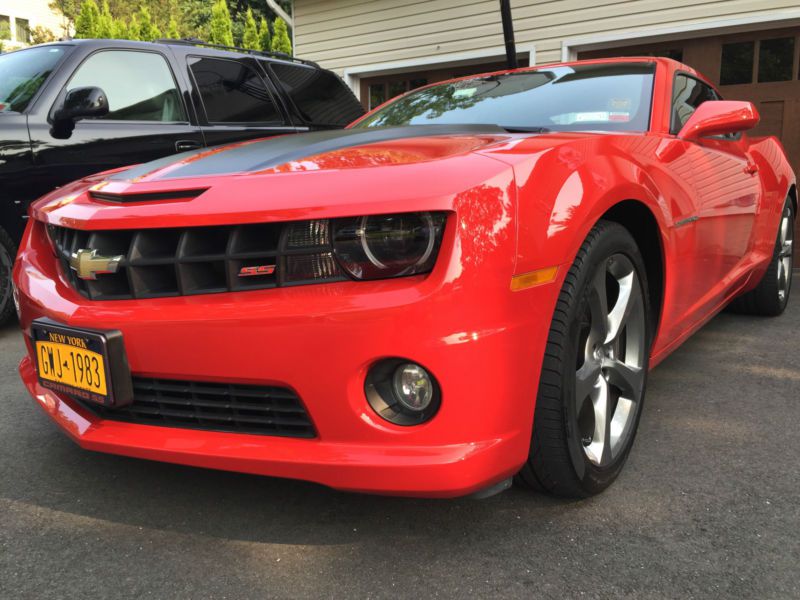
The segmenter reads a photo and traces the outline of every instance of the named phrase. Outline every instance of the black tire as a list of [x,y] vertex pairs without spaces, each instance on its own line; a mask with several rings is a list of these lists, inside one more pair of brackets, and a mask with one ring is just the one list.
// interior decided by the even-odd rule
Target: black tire
[[[779,225],[773,257],[770,265],[757,287],[733,300],[728,308],[732,312],[743,314],[765,316],[779,316],[784,312],[788,304],[792,282],[792,251],[793,235],[796,216],[791,198],[787,198]],[[782,226],[787,218],[789,239],[788,256],[784,256],[785,250],[782,239]],[[785,282],[778,276],[785,272]]]
[[12,294],[12,288],[11,271],[17,250],[16,246],[12,239],[4,229],[0,228],[0,327],[9,321],[14,312],[14,308]]
[[[583,498],[599,493],[609,486],[620,473],[632,446],[642,410],[650,350],[652,322],[645,267],[638,247],[629,232],[616,222],[600,221],[588,235],[567,275],[558,299],[548,338],[536,403],[530,454],[528,460],[516,477],[516,481],[524,486],[565,497]],[[595,400],[586,395],[578,404],[576,390],[581,385],[578,378],[592,356],[597,357],[596,343],[592,342],[593,322],[586,335],[586,314],[592,315],[592,294],[598,290],[596,281],[608,281],[610,266],[621,257],[635,274],[627,289],[638,289],[640,305],[636,310],[638,325],[619,325],[619,337],[630,336],[629,327],[634,329],[642,344],[635,351],[640,369],[639,393],[632,414],[628,411],[625,439],[620,433],[618,450],[607,464],[594,464],[587,454],[594,440],[587,440],[584,413],[588,400],[591,408]],[[609,297],[613,292],[609,283],[603,283],[608,305],[614,307],[602,322],[608,324],[623,295],[621,287],[617,288],[617,298]],[[606,378],[607,391],[614,389],[605,372],[598,366],[598,385],[603,385],[599,378]],[[606,413],[615,417],[623,393],[618,392],[617,404]],[[627,361],[628,347],[617,354],[621,361]],[[611,440],[610,429],[606,429],[606,439]]]

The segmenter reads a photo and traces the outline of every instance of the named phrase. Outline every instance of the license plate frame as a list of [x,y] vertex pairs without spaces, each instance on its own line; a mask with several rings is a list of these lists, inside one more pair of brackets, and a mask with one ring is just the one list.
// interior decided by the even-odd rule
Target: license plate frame
[[[133,400],[132,378],[125,351],[122,333],[117,330],[100,330],[67,326],[46,318],[38,318],[31,323],[31,334],[38,379],[43,387],[87,401],[113,408],[129,405]],[[42,376],[41,360],[38,341],[81,349],[99,354],[103,357],[106,394],[100,394],[78,387],[49,379]]]

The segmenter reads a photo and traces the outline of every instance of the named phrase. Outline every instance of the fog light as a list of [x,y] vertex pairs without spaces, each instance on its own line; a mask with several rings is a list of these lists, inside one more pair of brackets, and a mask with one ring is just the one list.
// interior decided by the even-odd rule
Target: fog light
[[418,365],[411,363],[405,363],[396,368],[393,378],[393,389],[398,401],[403,407],[412,412],[420,412],[428,408],[433,397],[433,384],[429,375],[425,369]]
[[369,404],[381,417],[392,423],[399,425],[415,425],[423,423],[433,417],[438,410],[441,402],[441,391],[436,380],[430,372],[421,365],[403,359],[395,358],[380,361],[371,367],[365,382],[365,391]]

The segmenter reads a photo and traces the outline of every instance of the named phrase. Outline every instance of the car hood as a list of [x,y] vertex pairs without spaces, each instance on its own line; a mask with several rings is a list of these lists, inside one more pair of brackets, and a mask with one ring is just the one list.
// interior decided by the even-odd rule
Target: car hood
[[278,136],[179,154],[136,166],[110,176],[109,181],[145,182],[226,175],[367,167],[394,164],[406,164],[443,158],[471,151],[508,137],[504,129],[491,125],[419,125],[415,126],[333,130]]
[[454,204],[477,189],[495,188],[504,194],[513,184],[513,165],[519,157],[546,150],[575,139],[576,134],[511,134],[496,126],[470,125],[430,125],[316,132],[251,141],[177,155],[133,167],[101,173],[55,190],[32,205],[35,220],[73,228],[97,230],[107,229],[244,224],[258,222],[421,210],[453,210]]

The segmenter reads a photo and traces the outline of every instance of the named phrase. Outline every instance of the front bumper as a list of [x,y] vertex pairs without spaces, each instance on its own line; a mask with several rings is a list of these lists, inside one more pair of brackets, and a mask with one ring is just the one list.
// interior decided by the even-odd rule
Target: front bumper
[[[20,364],[20,373],[31,395],[60,427],[85,449],[182,464],[312,481],[342,490],[390,494],[447,497],[471,494],[507,478],[518,470],[528,456],[539,368],[558,286],[551,284],[516,293],[508,291],[514,255],[501,245],[477,264],[465,264],[460,253],[445,250],[431,275],[389,281],[332,283],[270,290],[148,300],[88,301],[68,285],[44,237],[28,232],[15,271],[25,332],[34,318],[47,317],[70,326],[121,330],[132,374],[152,378],[285,386],[294,390],[303,401],[319,435],[312,440],[141,425],[98,418],[71,400],[39,385],[30,353]],[[403,357],[423,364],[437,377],[442,389],[442,406],[435,417],[423,425],[408,427],[393,426],[376,415],[365,399],[364,382],[370,365],[386,357]],[[444,248],[458,248],[453,227],[448,228]]]

